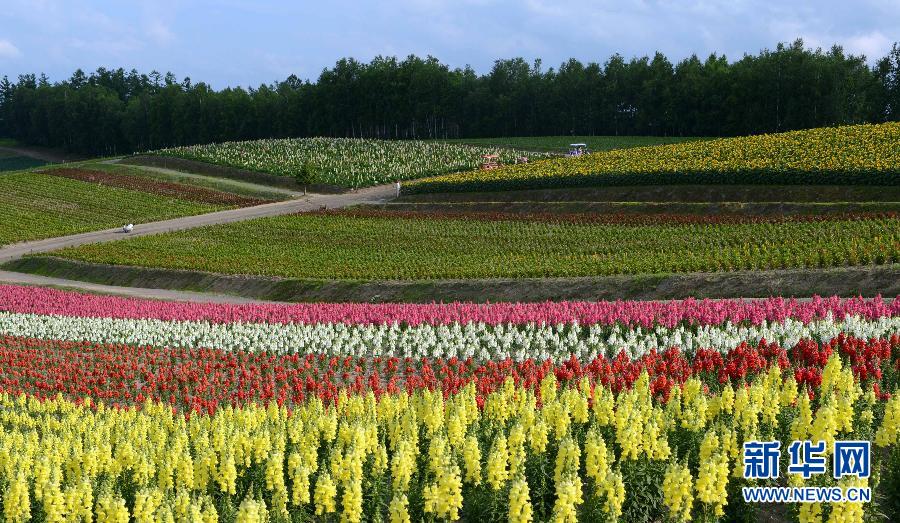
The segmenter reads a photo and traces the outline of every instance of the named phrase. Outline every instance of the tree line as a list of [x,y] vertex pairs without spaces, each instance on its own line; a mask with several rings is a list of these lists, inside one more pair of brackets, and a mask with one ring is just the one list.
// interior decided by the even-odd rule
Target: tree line
[[900,45],[895,44],[889,54],[869,66],[865,57],[845,53],[840,46],[811,50],[800,40],[733,61],[715,53],[703,60],[695,55],[673,64],[663,53],[627,60],[617,53],[602,64],[571,59],[556,68],[544,69],[540,59],[530,63],[521,58],[497,60],[488,73],[479,75],[470,67],[452,69],[433,57],[378,57],[366,64],[348,57],[323,70],[315,82],[291,76],[282,81],[247,89],[238,87],[213,90],[208,84],[166,74],[100,68],[89,75],[78,69],[68,80],[52,83],[45,75],[21,74],[16,82],[0,79],[0,134],[27,144],[61,148],[87,154],[118,154],[178,145],[277,137],[334,136],[412,139],[561,135],[733,136],[854,123],[900,120]]

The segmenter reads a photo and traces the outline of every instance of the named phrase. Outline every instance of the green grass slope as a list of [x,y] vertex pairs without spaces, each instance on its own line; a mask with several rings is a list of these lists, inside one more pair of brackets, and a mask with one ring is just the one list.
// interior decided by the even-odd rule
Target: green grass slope
[[184,201],[131,190],[105,186],[32,172],[0,174],[0,245],[116,227],[128,222],[139,223],[203,213],[219,210],[225,207]]

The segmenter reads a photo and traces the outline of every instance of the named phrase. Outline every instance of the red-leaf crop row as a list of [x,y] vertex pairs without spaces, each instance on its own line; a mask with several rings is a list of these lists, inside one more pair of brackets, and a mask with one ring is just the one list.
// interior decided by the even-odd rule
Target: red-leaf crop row
[[102,171],[71,168],[60,168],[45,171],[45,174],[73,179],[108,186],[128,189],[170,197],[188,201],[228,206],[246,207],[258,205],[267,202],[265,200],[247,197],[215,190],[185,184],[166,182],[144,177],[121,174],[115,174]]
[[0,311],[71,316],[204,321],[216,323],[242,322],[279,323],[426,324],[443,324],[481,322],[493,325],[537,323],[556,324],[577,322],[583,325],[619,323],[645,327],[660,325],[671,328],[683,322],[705,325],[717,325],[725,322],[759,324],[765,321],[781,321],[791,318],[807,323],[830,314],[837,318],[856,314],[869,320],[900,315],[900,296],[887,301],[879,297],[872,299],[815,296],[806,301],[778,297],[751,301],[735,299],[709,300],[685,300],[662,302],[638,301],[573,301],[530,303],[493,303],[481,304],[456,302],[436,304],[351,303],[273,304],[220,304],[173,302],[85,294],[48,288],[0,285]]
[[508,360],[477,365],[471,360],[330,357],[231,352],[209,349],[155,349],[150,347],[55,341],[10,337],[0,337],[0,392],[47,398],[60,394],[78,401],[86,398],[116,406],[136,405],[152,398],[186,411],[213,412],[220,406],[239,406],[249,402],[295,404],[315,395],[327,402],[335,401],[343,390],[350,393],[414,391],[423,388],[442,391],[447,396],[474,381],[479,398],[497,389],[507,378],[540,394],[539,383],[551,372],[564,386],[580,382],[584,378],[617,392],[632,385],[644,370],[649,373],[653,394],[665,400],[673,388],[698,375],[708,387],[715,388],[725,383],[740,384],[776,364],[813,393],[822,380],[822,369],[833,352],[840,355],[863,384],[875,386],[878,393],[895,389],[900,368],[900,335],[885,339],[863,340],[842,335],[825,344],[805,339],[788,349],[763,341],[754,346],[744,342],[724,355],[717,351],[701,349],[691,358],[674,348],[661,352],[653,351],[635,360],[622,353],[610,360],[601,356],[584,365],[573,359],[560,364],[530,360],[518,363]]

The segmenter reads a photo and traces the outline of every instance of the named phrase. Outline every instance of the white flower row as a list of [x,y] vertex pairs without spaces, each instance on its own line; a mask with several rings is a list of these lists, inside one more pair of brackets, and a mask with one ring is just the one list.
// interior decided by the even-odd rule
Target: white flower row
[[349,356],[448,357],[471,358],[482,361],[510,358],[519,361],[529,358],[563,360],[573,355],[584,361],[599,355],[611,357],[623,350],[635,358],[653,349],[676,347],[690,354],[700,348],[710,348],[725,352],[744,342],[755,344],[764,339],[787,348],[806,338],[826,343],[842,332],[860,338],[883,338],[900,333],[900,317],[884,317],[874,320],[851,316],[838,320],[829,317],[806,324],[792,319],[753,326],[720,325],[714,326],[641,329],[618,326],[581,326],[575,323],[554,326],[501,324],[495,326],[479,323],[401,327],[397,325],[351,325],[340,323],[306,324],[227,323],[75,317],[0,312],[0,334],[67,341],[87,341],[103,343],[251,351]]

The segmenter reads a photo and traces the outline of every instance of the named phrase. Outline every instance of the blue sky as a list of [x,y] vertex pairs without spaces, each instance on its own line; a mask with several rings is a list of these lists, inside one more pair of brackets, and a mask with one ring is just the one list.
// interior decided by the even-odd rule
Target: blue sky
[[886,54],[894,40],[900,40],[900,0],[823,0],[810,2],[745,0],[520,0],[364,0],[360,1],[174,0],[2,0],[0,10],[0,73],[13,77],[24,72],[45,72],[54,80],[65,79],[78,67],[90,72],[100,66],[167,71],[220,87],[256,85],[279,80],[292,73],[312,79],[342,56],[351,56],[367,61],[377,55],[433,55],[453,67],[471,66],[484,73],[496,58],[542,58],[545,67],[556,66],[568,57],[603,62],[616,51],[629,58],[661,51],[675,61],[694,53],[703,56],[718,50],[732,59],[802,36],[809,47],[828,47],[837,42],[849,52],[868,55],[870,62]]

